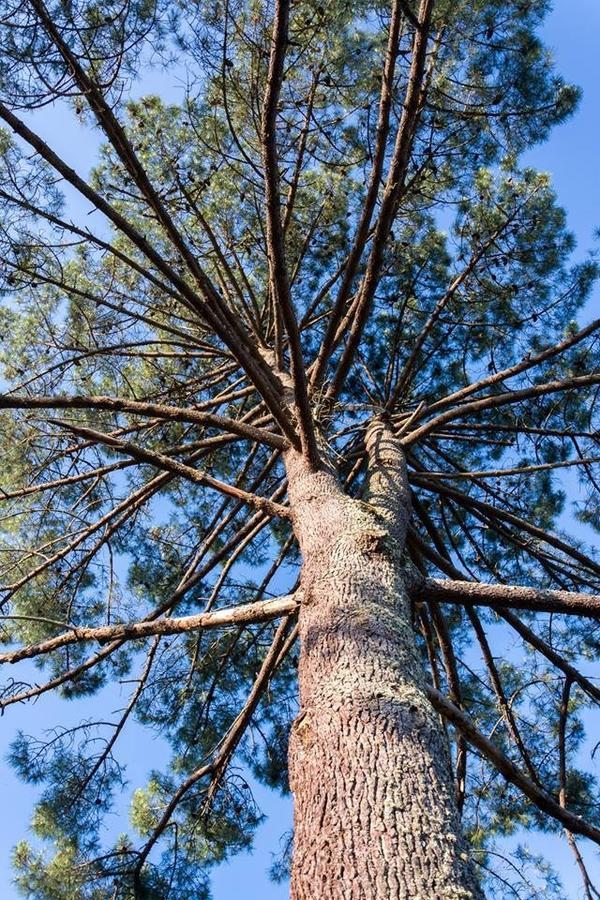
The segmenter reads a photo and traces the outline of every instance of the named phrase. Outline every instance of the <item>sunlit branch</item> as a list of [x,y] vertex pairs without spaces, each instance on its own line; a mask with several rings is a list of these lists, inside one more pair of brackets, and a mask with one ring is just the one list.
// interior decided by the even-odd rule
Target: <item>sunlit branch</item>
[[[143,621],[152,621],[172,610],[182,597],[213,570],[245,538],[249,531],[254,530],[259,522],[264,528],[270,519],[264,513],[259,512],[247,520],[237,532],[221,546],[205,564],[198,569],[194,565],[182,580],[173,594],[147,615]],[[0,696],[0,710],[4,710],[8,706],[34,699],[69,682],[76,681],[80,676],[108,658],[122,647],[123,642],[117,640],[105,646],[82,663],[39,685],[10,694],[4,689],[4,696]],[[151,483],[160,486],[168,484],[172,477],[169,473],[163,473]],[[272,497],[273,501],[277,500],[285,490],[284,486],[276,491]],[[213,534],[213,539],[217,539],[220,529]]]
[[95,627],[69,626],[70,630],[64,633],[36,644],[25,647],[18,650],[0,654],[0,663],[11,663],[45,654],[75,643],[94,641],[102,644],[114,641],[137,640],[156,635],[175,635],[192,631],[212,629],[238,625],[251,625],[292,614],[297,610],[301,598],[297,593],[278,598],[260,601],[179,618],[164,618],[147,621]]

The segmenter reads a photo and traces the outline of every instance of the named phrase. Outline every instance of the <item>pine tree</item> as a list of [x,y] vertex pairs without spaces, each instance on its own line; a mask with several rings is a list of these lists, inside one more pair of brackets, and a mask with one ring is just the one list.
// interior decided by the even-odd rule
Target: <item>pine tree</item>
[[[3,9],[0,27],[0,199],[2,203],[2,621],[2,712],[50,693],[89,699],[89,716],[77,727],[14,737],[10,762],[42,791],[32,825],[37,842],[20,842],[13,856],[22,895],[35,898],[208,898],[210,866],[247,847],[261,818],[248,778],[293,794],[295,814],[290,884],[293,900],[562,896],[548,864],[522,854],[510,870],[498,865],[504,837],[524,828],[564,833],[579,866],[587,899],[600,896],[588,877],[580,839],[600,842],[597,788],[585,749],[584,714],[600,700],[600,689],[582,668],[599,650],[600,561],[573,531],[566,486],[578,496],[576,518],[594,527],[599,507],[597,321],[576,324],[598,274],[593,261],[572,264],[574,242],[548,176],[521,165],[522,154],[574,111],[580,94],[560,78],[538,36],[546,0],[393,0],[389,3],[304,0],[129,0],[27,0]],[[169,740],[172,761],[131,796],[131,828],[107,844],[104,822],[127,785],[120,738],[133,719]],[[101,139],[91,172],[75,171],[38,132],[38,110],[48,107]],[[144,89],[152,65],[187,85],[176,101]],[[121,679],[131,686],[130,699],[116,718],[102,711],[102,689]]]

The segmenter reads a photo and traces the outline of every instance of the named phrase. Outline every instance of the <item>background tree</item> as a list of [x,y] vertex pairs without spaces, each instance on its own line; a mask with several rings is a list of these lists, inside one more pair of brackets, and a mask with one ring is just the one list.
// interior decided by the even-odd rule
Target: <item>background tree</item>
[[[293,897],[533,896],[522,858],[510,874],[497,871],[497,839],[520,827],[563,831],[580,866],[586,898],[597,897],[577,841],[600,839],[593,761],[583,759],[583,713],[600,692],[579,665],[598,651],[599,564],[591,549],[563,531],[563,470],[571,470],[583,486],[579,519],[595,525],[598,510],[597,339],[600,320],[579,328],[575,321],[597,275],[594,263],[569,264],[573,241],[546,176],[520,166],[519,155],[573,111],[579,94],[559,78],[536,34],[547,5],[543,2],[314,3],[56,3],[29,0],[2,10],[0,80],[4,394],[2,520],[4,710],[52,691],[90,698],[112,680],[128,678],[132,697],[116,721],[102,714],[48,736],[17,735],[10,758],[23,778],[45,785],[32,824],[47,848],[20,843],[15,852],[18,883],[26,897],[207,897],[209,866],[250,843],[260,817],[246,775],[286,791],[289,773],[296,806],[292,885]],[[108,845],[102,825],[126,781],[118,740],[132,717],[171,741],[172,762],[131,797],[132,830]],[[32,111],[52,103],[99,130],[104,143],[90,179],[76,172],[30,127]],[[178,67],[188,86],[179,105],[151,96],[128,101],[129,87],[152,63]],[[545,896],[561,894],[547,874]]]

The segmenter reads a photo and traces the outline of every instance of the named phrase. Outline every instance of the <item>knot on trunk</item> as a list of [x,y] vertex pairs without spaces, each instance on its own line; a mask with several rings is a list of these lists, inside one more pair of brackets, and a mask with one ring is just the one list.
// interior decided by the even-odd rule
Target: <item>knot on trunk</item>
[[388,532],[382,529],[374,528],[367,530],[361,530],[355,537],[355,546],[361,551],[367,553],[375,553],[382,552],[385,548],[386,540],[388,537]]
[[299,743],[304,750],[309,750],[315,742],[316,738],[313,727],[306,712],[302,712],[295,720],[292,726],[292,731],[294,739]]

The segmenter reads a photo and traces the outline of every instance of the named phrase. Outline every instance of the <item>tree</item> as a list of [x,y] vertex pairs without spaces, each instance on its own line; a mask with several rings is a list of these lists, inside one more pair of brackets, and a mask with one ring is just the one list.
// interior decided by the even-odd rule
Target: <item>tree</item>
[[[295,796],[292,898],[561,896],[547,867],[528,884],[526,855],[510,870],[497,866],[502,838],[520,827],[564,832],[581,870],[586,898],[598,897],[579,846],[580,837],[600,842],[600,817],[592,763],[584,758],[584,712],[600,700],[600,688],[580,668],[599,649],[600,561],[567,527],[565,483],[579,486],[578,519],[594,527],[598,517],[597,347],[600,319],[582,328],[575,320],[598,274],[594,262],[571,264],[573,241],[547,176],[521,166],[520,155],[575,109],[579,93],[560,79],[537,35],[546,0],[320,3],[310,0],[103,3],[27,1],[4,11],[0,28],[3,293],[2,665],[9,666],[1,701],[3,711],[55,690],[65,697],[92,697],[120,678],[132,684],[130,700],[116,720],[94,712],[79,726],[15,739],[10,757],[22,778],[44,785],[33,830],[46,847],[21,843],[14,852],[18,884],[25,897],[205,897],[210,865],[250,843],[259,818],[247,774]],[[107,843],[103,823],[125,784],[119,738],[134,717],[170,741],[173,761],[131,797],[132,831]],[[35,111],[52,104],[102,137],[97,164],[89,177],[75,171],[37,132]],[[187,86],[176,103],[143,91],[151,65],[175,68]]]

